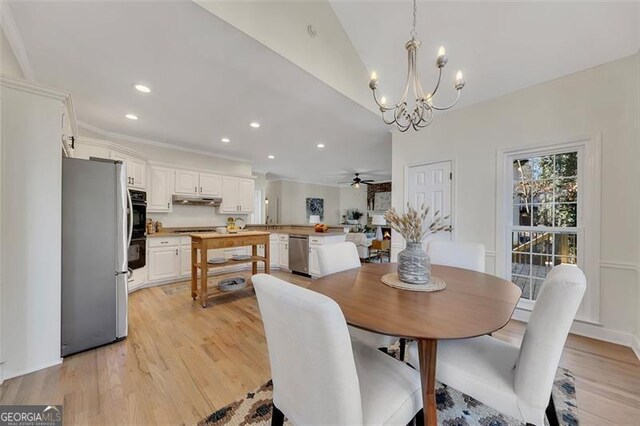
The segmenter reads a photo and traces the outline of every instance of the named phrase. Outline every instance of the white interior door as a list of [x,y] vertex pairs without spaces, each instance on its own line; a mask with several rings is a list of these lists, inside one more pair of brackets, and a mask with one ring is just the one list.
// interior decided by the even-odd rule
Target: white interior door
[[[452,186],[451,161],[442,162],[409,167],[408,178],[408,201],[411,207],[418,209],[423,205],[430,207],[430,213],[426,220],[427,222],[431,221],[435,212],[439,210],[442,216],[449,216],[446,222],[451,225],[451,198]],[[451,240],[451,232],[441,232],[425,239],[424,243],[430,239]]]

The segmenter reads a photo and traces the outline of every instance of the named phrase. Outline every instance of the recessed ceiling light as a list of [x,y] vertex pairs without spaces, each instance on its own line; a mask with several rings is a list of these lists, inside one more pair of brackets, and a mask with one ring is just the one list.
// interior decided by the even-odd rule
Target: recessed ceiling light
[[137,115],[131,114],[126,114],[125,117],[130,120],[138,120],[139,117]]
[[250,125],[252,128],[259,128],[260,126],[261,125],[257,122],[251,122]]
[[221,142],[225,143],[229,143],[230,141],[230,139],[225,137],[226,138],[222,138],[221,141]]
[[138,91],[142,93],[150,93],[151,91],[151,89],[147,86],[143,84],[141,84],[137,83],[139,84],[134,84],[134,88]]
[[271,159],[275,159],[275,156],[273,155],[268,155],[268,158]]
[[325,148],[325,144],[321,143],[318,143],[317,146],[318,149],[322,149]]

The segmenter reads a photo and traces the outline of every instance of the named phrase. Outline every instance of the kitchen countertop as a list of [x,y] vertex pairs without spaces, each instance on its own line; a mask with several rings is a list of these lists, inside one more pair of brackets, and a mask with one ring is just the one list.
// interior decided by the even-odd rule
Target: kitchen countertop
[[264,231],[241,231],[234,233],[227,233],[209,232],[193,233],[188,236],[202,239],[223,238],[227,238],[251,236],[263,236],[270,235],[270,232]]
[[[293,234],[315,236],[324,236],[339,235],[343,234],[343,231],[335,230],[331,230],[331,229],[324,233],[316,232],[312,228],[306,227],[296,228],[272,229],[267,230],[261,229],[255,229],[258,227],[254,226],[248,229],[242,230],[235,234],[230,235],[240,235],[255,231],[276,234]],[[203,233],[219,235],[220,236],[230,234],[221,234],[214,232],[198,231],[198,229],[192,229],[191,232],[176,232],[170,229],[166,229],[162,231],[147,235],[148,238],[186,237],[190,237],[193,234],[198,234]],[[212,228],[206,228],[207,231]],[[182,230],[186,228],[178,228]]]

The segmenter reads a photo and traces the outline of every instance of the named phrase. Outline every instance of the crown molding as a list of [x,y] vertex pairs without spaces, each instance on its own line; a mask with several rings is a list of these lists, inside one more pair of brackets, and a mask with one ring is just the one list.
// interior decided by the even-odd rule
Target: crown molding
[[31,65],[22,37],[17,28],[8,2],[2,1],[0,4],[0,23],[18,63],[26,79],[30,81],[35,81],[35,74]]
[[32,81],[28,81],[11,77],[0,73],[0,84],[5,87],[21,91],[46,97],[66,103],[71,102],[71,94],[63,90],[53,88],[36,83]]
[[[276,177],[278,178],[270,179],[266,179],[267,182],[279,182],[277,181],[295,183],[311,185],[321,186],[333,188],[337,188],[338,189],[342,187],[342,186],[335,184],[330,184],[299,180],[288,178],[280,177]],[[257,170],[254,170],[256,172],[263,173],[265,173]]]
[[194,168],[188,168],[184,166],[177,166],[174,164],[150,159],[147,155],[141,153],[135,150],[121,145],[116,142],[84,136],[79,136],[78,141],[79,143],[103,148],[109,150],[113,150],[123,154],[143,160],[150,166],[156,166],[176,170],[187,170],[197,172],[206,173],[250,179],[256,179],[256,176],[225,172],[212,169]]
[[217,154],[204,150],[179,146],[164,142],[157,141],[139,137],[108,131],[83,121],[79,120],[77,125],[81,128],[88,130],[108,139],[115,139],[115,143],[119,140],[127,142],[136,143],[151,146],[191,153],[221,159],[230,160],[251,165],[251,161],[244,158],[225,155]]

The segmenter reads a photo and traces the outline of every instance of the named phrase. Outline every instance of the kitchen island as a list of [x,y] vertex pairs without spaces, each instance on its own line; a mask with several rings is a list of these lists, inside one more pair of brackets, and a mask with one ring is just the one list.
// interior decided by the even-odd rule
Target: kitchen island
[[[191,296],[194,301],[199,297],[203,308],[207,308],[208,286],[208,272],[209,268],[221,267],[233,263],[252,263],[252,274],[257,274],[258,262],[264,262],[265,273],[270,274],[270,261],[269,238],[270,233],[265,231],[245,231],[231,234],[221,234],[216,232],[200,233],[196,233],[190,234],[191,240]],[[251,246],[252,250],[251,256],[237,260],[232,259],[220,264],[208,264],[207,251],[211,249]],[[258,245],[264,245],[264,256],[258,256]],[[200,286],[198,290],[198,269],[201,269]],[[198,250],[200,253],[200,259],[198,262]]]

